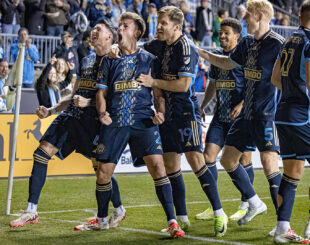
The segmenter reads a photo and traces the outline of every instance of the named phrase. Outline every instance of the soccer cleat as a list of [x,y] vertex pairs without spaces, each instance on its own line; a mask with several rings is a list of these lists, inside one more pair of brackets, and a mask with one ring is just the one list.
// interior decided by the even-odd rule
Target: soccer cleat
[[269,236],[274,237],[276,230],[277,226],[275,226],[268,234]]
[[305,229],[303,234],[306,239],[309,239],[310,237],[310,223],[308,223]]
[[109,223],[98,223],[98,220],[96,219],[92,219],[87,222],[87,223],[80,225],[74,227],[74,230],[77,231],[83,231],[100,230],[105,230],[109,229]]
[[227,230],[227,228],[228,218],[226,214],[222,215],[224,216],[215,216],[214,221],[214,233],[216,237],[220,237],[224,236]]
[[236,221],[240,219],[246,214],[247,210],[239,209],[238,211],[229,217],[229,220],[234,221]]
[[210,207],[201,213],[197,214],[195,217],[195,219],[200,220],[213,220],[214,218],[213,208],[210,205]]
[[124,210],[123,214],[118,214],[115,210],[109,220],[109,226],[110,228],[114,228],[118,227],[122,220],[124,220],[126,217],[126,211]]
[[37,223],[38,221],[38,216],[37,212],[23,212],[20,217],[16,219],[9,223],[9,226],[12,227],[21,227],[25,225],[26,224],[30,224]]
[[246,213],[242,218],[238,220],[238,225],[244,225],[251,221],[255,216],[265,213],[267,213],[267,207],[265,203],[264,202],[260,202],[262,203],[257,207],[249,207]]
[[178,219],[177,220],[177,221],[179,225],[182,230],[187,232],[188,230],[189,232],[190,226],[191,225],[189,220],[186,222],[182,221]]
[[176,222],[172,222],[168,228],[167,227],[167,232],[169,232],[171,237],[174,238],[182,237],[186,234],[185,233]]
[[275,233],[274,240],[275,243],[289,243],[306,244],[310,244],[310,241],[301,237],[302,236],[298,236],[295,232],[290,229],[286,232],[281,234]]

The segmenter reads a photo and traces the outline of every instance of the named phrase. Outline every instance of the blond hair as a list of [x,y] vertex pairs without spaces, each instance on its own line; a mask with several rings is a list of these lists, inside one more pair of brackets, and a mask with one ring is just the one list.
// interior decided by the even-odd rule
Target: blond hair
[[174,6],[167,6],[163,7],[159,10],[158,15],[165,14],[167,14],[170,20],[174,22],[174,24],[178,25],[179,24],[183,25],[184,17],[183,12],[178,8]]
[[263,15],[268,19],[266,20],[270,21],[274,14],[274,12],[272,4],[267,0],[248,0],[247,5],[248,10],[255,13],[263,13]]

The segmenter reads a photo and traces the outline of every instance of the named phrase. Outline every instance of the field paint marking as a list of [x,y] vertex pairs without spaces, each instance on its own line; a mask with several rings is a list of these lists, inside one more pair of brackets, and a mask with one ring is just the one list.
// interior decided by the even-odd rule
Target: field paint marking
[[[94,213],[94,210],[96,211],[97,209],[98,208],[89,208],[85,209],[80,209],[66,210],[50,211],[46,211],[38,212],[38,214],[46,214],[57,213],[76,212],[81,211]],[[125,208],[131,208],[148,207],[152,207],[161,206],[161,204],[147,204],[143,205],[139,205],[129,206],[125,206]],[[185,204],[200,204],[209,203],[209,201],[196,201],[192,202],[188,202]],[[231,199],[221,200],[221,202],[233,202],[242,200],[239,198],[235,198],[237,199]],[[308,195],[296,195],[295,197],[297,198],[302,197],[308,197]],[[271,197],[261,197],[259,198],[264,200],[268,199],[271,199]],[[17,214],[10,214],[13,216],[18,216],[21,214],[19,213]],[[96,213],[95,211],[95,215]]]
[[[186,235],[183,237],[188,239],[195,240],[210,242],[234,245],[250,245],[245,243],[227,241],[223,240],[211,239],[213,238],[199,237]],[[171,236],[167,233],[152,231],[148,230],[131,228],[125,227],[119,227],[116,229],[119,229],[134,232],[149,234],[153,234],[157,235],[170,237]],[[50,218],[44,217],[43,219],[59,221],[59,222],[70,223],[76,223],[80,222],[81,224],[81,221],[77,220],[65,220]],[[86,231],[75,231],[78,232],[88,232]]]
[[[205,241],[208,242],[212,242],[228,244],[237,245],[249,245],[245,243],[233,242],[223,240],[219,240],[210,238],[200,237],[185,235],[184,238],[195,240]],[[166,236],[170,236],[170,235],[165,233],[152,231],[141,229],[136,229],[124,227],[118,227],[118,229],[122,229],[123,230],[137,232],[151,234],[162,235]]]

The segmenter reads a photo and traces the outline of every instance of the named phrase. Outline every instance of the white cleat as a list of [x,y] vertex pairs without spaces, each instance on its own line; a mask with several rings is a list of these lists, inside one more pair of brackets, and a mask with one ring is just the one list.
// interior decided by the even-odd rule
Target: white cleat
[[306,244],[310,244],[310,241],[301,237],[302,236],[298,236],[295,232],[290,229],[286,232],[281,234],[276,232],[274,238],[274,242],[277,243],[289,243]]
[[125,208],[123,214],[118,214],[115,210],[109,220],[109,227],[111,228],[115,228],[119,226],[122,220],[124,220],[126,217],[126,213]]
[[276,230],[277,226],[275,226],[268,234],[269,236],[274,237],[275,235]]
[[98,223],[98,221],[97,219],[93,219],[91,220],[90,220],[86,223],[81,225],[75,226],[74,229],[76,231],[84,231],[101,230],[108,230],[109,228],[109,223]]
[[257,207],[249,207],[246,213],[242,218],[238,220],[238,225],[244,225],[251,221],[255,216],[265,213],[267,213],[267,207],[265,203],[264,202],[260,202],[262,203]]
[[303,234],[306,239],[309,239],[310,237],[310,223],[308,223],[305,229]]
[[21,227],[25,225],[26,224],[30,224],[37,223],[38,221],[38,216],[37,212],[23,212],[20,217],[16,219],[9,223],[9,226],[12,227]]

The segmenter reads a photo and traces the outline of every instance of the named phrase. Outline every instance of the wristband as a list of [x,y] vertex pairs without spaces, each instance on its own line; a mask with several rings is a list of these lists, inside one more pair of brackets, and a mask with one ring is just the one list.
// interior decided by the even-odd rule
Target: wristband
[[51,115],[57,114],[57,112],[55,108],[53,107],[49,110]]

